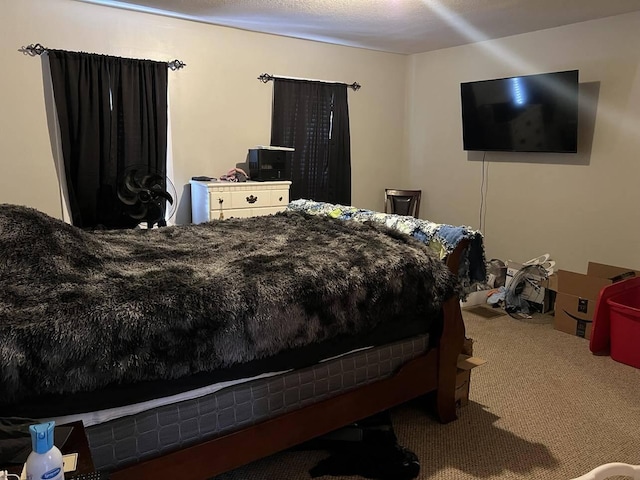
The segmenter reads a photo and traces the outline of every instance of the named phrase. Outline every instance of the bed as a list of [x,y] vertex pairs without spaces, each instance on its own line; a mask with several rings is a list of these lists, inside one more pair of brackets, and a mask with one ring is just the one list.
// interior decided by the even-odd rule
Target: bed
[[465,337],[459,303],[461,259],[468,258],[473,239],[462,237],[450,244],[444,260],[432,248],[401,231],[372,221],[356,222],[292,209],[276,215],[150,230],[85,232],[27,207],[3,204],[0,209],[0,291],[4,291],[0,304],[0,380],[3,393],[0,408],[4,415],[59,421],[83,419],[97,468],[111,471],[111,479],[149,478],[153,475],[198,479],[211,477],[417,397],[431,395],[437,417],[444,423],[456,419],[455,392],[456,364]]

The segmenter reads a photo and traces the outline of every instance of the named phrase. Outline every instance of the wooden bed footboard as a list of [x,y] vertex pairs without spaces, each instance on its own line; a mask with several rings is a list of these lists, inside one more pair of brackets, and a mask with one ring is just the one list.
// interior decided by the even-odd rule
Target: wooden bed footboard
[[[456,419],[455,389],[458,357],[462,350],[465,334],[465,330],[458,297],[454,296],[445,302],[443,307],[444,319],[443,331],[438,346],[402,366],[393,376],[322,401],[222,436],[120,469],[110,474],[112,480],[136,480],[146,478],[180,478],[186,480],[200,480],[207,479],[283,450],[431,392],[435,392],[436,415],[441,422],[446,423]],[[457,275],[461,255],[468,242],[463,241],[447,259],[447,266]]]
[[[438,350],[439,361],[438,374],[438,383],[436,397],[436,409],[439,420],[443,423],[447,423],[456,419],[455,393],[458,357],[462,351],[466,333],[459,300],[457,296],[449,299],[443,306],[444,321],[443,330]],[[465,239],[460,241],[454,251],[447,257],[446,262],[449,270],[458,277],[461,260],[463,255],[470,245],[470,240]]]

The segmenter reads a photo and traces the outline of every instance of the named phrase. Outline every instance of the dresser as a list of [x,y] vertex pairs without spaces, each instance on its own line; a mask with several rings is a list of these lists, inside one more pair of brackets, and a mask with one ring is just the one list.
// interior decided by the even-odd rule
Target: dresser
[[223,181],[209,182],[191,180],[191,206],[193,223],[201,223],[216,219],[237,218],[266,215],[283,211],[289,202],[289,193],[290,181],[280,181],[258,182],[253,181],[241,182],[227,182]]

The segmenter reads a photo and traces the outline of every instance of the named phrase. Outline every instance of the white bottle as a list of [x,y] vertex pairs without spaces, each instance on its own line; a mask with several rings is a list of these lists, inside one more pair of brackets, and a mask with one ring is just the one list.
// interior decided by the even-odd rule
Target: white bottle
[[27,480],[64,480],[63,463],[63,458],[61,452],[54,444],[54,432],[55,422],[51,421],[46,423],[33,425],[29,426],[32,442],[32,451],[29,455],[25,465]]

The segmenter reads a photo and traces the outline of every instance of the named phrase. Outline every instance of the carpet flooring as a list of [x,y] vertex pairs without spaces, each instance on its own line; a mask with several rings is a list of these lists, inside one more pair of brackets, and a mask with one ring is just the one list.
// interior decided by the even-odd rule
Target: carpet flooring
[[[532,319],[515,319],[507,315],[489,319],[471,312],[463,312],[468,336],[474,339],[474,353],[488,362],[472,371],[469,404],[458,410],[459,420],[446,425],[439,424],[417,404],[402,405],[392,411],[394,427],[400,443],[416,453],[421,463],[420,479],[464,480],[493,479],[568,480],[579,476],[604,463],[617,462],[640,464],[640,370],[614,361],[609,357],[592,355],[588,348],[588,341],[554,330],[551,316],[537,315]],[[310,478],[308,470],[328,454],[321,451],[290,451],[274,455],[220,476],[214,480],[273,480]],[[354,480],[362,477],[321,477]]]

